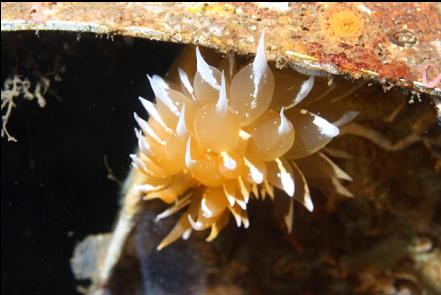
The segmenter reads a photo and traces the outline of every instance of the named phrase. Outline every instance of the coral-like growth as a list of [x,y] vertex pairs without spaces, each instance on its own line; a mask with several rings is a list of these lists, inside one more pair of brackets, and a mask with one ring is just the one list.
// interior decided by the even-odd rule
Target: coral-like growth
[[353,118],[354,113],[345,113],[334,124],[320,116],[303,108],[314,83],[313,77],[303,82],[296,97],[279,97],[277,87],[300,87],[293,82],[270,69],[266,60],[263,34],[262,34],[254,61],[236,72],[233,59],[223,71],[208,64],[196,48],[197,69],[192,84],[186,72],[179,68],[180,87],[157,76],[148,77],[156,98],[156,104],[140,98],[150,117],[147,122],[135,114],[135,118],[142,130],[135,130],[139,145],[139,153],[131,156],[134,166],[144,174],[142,182],[137,184],[140,194],[147,200],[159,198],[172,206],[157,216],[157,221],[186,208],[176,225],[157,248],[161,249],[181,237],[188,238],[192,230],[212,229],[206,241],[212,241],[233,216],[238,226],[248,227],[250,223],[247,214],[247,205],[252,199],[275,198],[274,187],[286,192],[288,203],[284,219],[290,231],[292,226],[293,200],[297,200],[309,210],[314,211],[308,185],[318,185],[322,187],[331,188],[344,195],[352,195],[340,184],[339,179],[351,180],[350,176],[345,173],[326,156],[319,151],[340,133],[338,126]]
[[16,142],[18,140],[8,132],[7,125],[12,114],[13,109],[15,106],[14,99],[21,96],[27,100],[37,100],[38,105],[42,108],[46,107],[46,101],[43,95],[45,95],[49,89],[51,81],[48,77],[41,77],[39,81],[35,84],[35,88],[33,92],[31,90],[31,81],[27,78],[22,78],[18,75],[14,75],[13,78],[7,78],[4,82],[4,87],[1,91],[1,103],[2,119],[1,138],[6,137],[10,141]]

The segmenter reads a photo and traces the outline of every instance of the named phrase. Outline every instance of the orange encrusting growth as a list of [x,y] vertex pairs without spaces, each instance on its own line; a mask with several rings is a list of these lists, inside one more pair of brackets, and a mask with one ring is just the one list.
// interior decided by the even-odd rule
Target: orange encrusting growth
[[[336,191],[351,195],[337,180],[341,179],[350,180],[349,176],[320,151],[338,132],[338,127],[319,116],[299,107],[311,89],[315,80],[311,77],[302,84],[296,97],[273,97],[279,76],[277,72],[273,73],[266,61],[264,49],[264,38],[262,33],[254,62],[237,71],[234,62],[229,63],[229,69],[221,70],[207,64],[198,49],[196,49],[196,73],[192,82],[185,71],[179,69],[181,88],[155,75],[149,79],[156,97],[156,104],[140,98],[150,117],[147,122],[135,114],[135,118],[142,130],[135,129],[138,140],[139,150],[138,155],[131,155],[134,166],[147,176],[145,182],[137,184],[141,195],[147,200],[158,198],[173,205],[156,218],[161,219],[186,208],[176,225],[157,248],[162,249],[180,237],[188,238],[192,230],[212,229],[206,241],[212,241],[228,222],[230,215],[234,216],[237,226],[249,226],[247,205],[252,198],[275,198],[274,187],[283,190],[290,200],[290,209],[284,218],[290,231],[292,227],[292,208],[294,199],[300,202],[309,210],[313,210],[307,179],[333,186]],[[270,105],[286,105],[280,109],[271,109]],[[301,166],[313,164],[316,168],[308,167],[302,172]],[[299,87],[294,83],[288,87]]]

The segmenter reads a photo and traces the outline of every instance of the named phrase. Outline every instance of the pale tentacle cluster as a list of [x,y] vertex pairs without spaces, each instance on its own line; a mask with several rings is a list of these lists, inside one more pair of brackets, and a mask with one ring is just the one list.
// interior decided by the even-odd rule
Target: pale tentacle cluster
[[333,124],[318,115],[300,107],[313,86],[314,77],[304,81],[295,97],[275,97],[280,83],[286,85],[277,73],[273,73],[267,63],[264,50],[264,38],[262,34],[254,61],[236,72],[233,59],[225,72],[208,64],[196,48],[197,69],[192,82],[185,71],[179,69],[180,87],[157,76],[148,77],[156,98],[156,104],[140,98],[150,117],[147,122],[135,114],[135,118],[141,129],[135,129],[140,153],[131,156],[134,166],[145,175],[142,182],[137,184],[140,194],[147,200],[158,198],[172,206],[157,216],[157,221],[185,209],[175,226],[157,248],[161,249],[181,237],[188,238],[192,231],[211,229],[206,241],[212,241],[228,222],[230,215],[234,217],[236,224],[247,228],[250,224],[247,213],[247,206],[252,199],[275,198],[274,187],[286,192],[288,204],[283,213],[288,229],[292,229],[293,200],[297,200],[310,211],[314,209],[309,190],[309,185],[316,185],[327,189],[331,188],[343,195],[351,195],[339,181],[352,179],[327,157],[319,151],[340,133],[338,126],[354,118],[354,113],[345,113]]

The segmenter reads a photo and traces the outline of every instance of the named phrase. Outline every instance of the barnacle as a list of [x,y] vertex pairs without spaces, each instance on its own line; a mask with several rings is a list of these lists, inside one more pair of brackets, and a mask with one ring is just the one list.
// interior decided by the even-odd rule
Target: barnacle
[[[287,76],[271,70],[267,63],[264,50],[264,35],[262,34],[254,61],[237,71],[234,58],[217,68],[208,64],[196,48],[196,72],[192,81],[184,70],[178,69],[179,83],[168,82],[158,76],[148,77],[156,98],[156,104],[142,98],[141,102],[149,114],[149,120],[145,121],[135,113],[135,118],[141,130],[135,129],[140,153],[131,156],[133,165],[144,175],[137,185],[138,190],[145,200],[160,199],[172,206],[158,215],[158,221],[186,208],[176,225],[157,248],[162,249],[180,237],[187,238],[193,230],[212,229],[206,241],[212,241],[233,216],[237,225],[247,228],[250,223],[247,213],[247,206],[251,199],[267,198],[276,199],[274,188],[282,190],[289,205],[284,211],[283,216],[289,231],[292,227],[293,199],[299,202],[312,212],[314,207],[310,194],[309,185],[316,185],[321,188],[332,189],[339,193],[348,196],[352,195],[339,181],[352,179],[320,150],[339,134],[339,126],[354,118],[355,112],[340,112],[341,117],[332,124],[318,113],[331,110],[336,111],[335,105],[329,102],[324,103],[306,98],[314,84],[314,76],[304,81],[294,98],[283,96],[284,90],[300,87]],[[308,106],[316,112],[308,111],[304,106]]]

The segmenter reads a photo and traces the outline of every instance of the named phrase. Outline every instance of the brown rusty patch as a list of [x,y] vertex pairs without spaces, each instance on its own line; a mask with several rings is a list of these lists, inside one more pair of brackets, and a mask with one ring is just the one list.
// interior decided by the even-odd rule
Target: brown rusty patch
[[383,3],[367,3],[366,6],[372,9],[373,13],[373,20],[383,28],[391,31],[396,30],[398,31],[402,29],[412,31],[419,35],[419,41],[429,41],[439,37],[439,35],[441,28],[441,23],[439,20],[439,7],[434,6],[430,3],[395,2],[391,2],[386,5]]
[[[441,3],[288,3],[283,10],[259,7],[256,3],[232,2],[227,3],[197,2],[162,2],[100,3],[82,2],[2,3],[1,5],[2,31],[35,30],[53,30],[122,35],[147,39],[206,46],[223,53],[232,52],[242,55],[254,54],[260,34],[264,30],[267,49],[267,58],[281,68],[294,64],[306,67],[312,66],[334,74],[343,73],[355,78],[364,77],[381,81],[386,77],[392,84],[434,94],[441,95],[440,89],[430,89],[424,86],[423,75],[425,67],[429,64],[441,70],[441,21]],[[322,63],[328,63],[325,67]]]
[[388,64],[380,65],[377,70],[377,71],[380,75],[381,76],[389,79],[393,79],[398,77],[401,78],[405,79],[409,79],[410,75],[410,72],[408,67],[404,62],[400,61],[397,61],[399,62]]
[[347,52],[353,53],[350,59],[345,52],[343,52],[336,54],[325,54],[322,46],[316,43],[307,45],[307,54],[316,57],[321,63],[328,64],[333,64],[349,72],[357,72],[363,70],[367,70],[378,73],[380,78],[395,79],[399,78],[407,80],[411,80],[412,76],[407,65],[403,62],[400,61],[383,65],[374,52],[370,51],[358,46],[350,46],[346,44],[340,44],[341,47],[347,50]]

